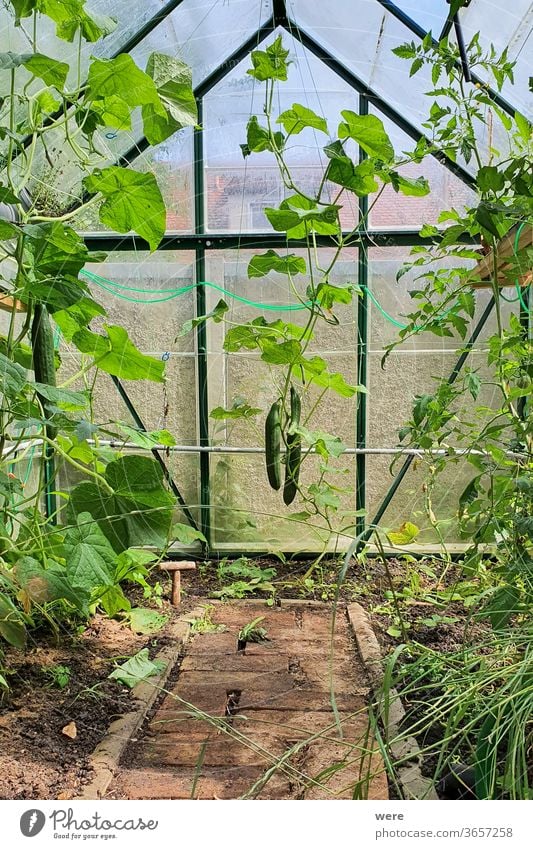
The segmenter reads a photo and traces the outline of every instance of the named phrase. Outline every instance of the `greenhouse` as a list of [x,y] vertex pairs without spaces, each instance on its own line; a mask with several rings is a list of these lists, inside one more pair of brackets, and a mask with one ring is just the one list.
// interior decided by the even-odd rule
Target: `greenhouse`
[[[482,0],[168,0],[0,0],[0,110],[0,741],[0,799],[183,799],[524,800],[533,794],[533,432],[530,401],[533,376],[530,295],[533,273],[532,4]],[[49,756],[29,755],[28,738]]]

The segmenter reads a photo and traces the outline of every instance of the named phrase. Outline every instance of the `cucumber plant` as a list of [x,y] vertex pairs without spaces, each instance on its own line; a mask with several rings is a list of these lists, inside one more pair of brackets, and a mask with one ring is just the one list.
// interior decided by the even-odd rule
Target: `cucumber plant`
[[[482,563],[486,544],[495,545],[502,566],[489,608],[494,623],[507,621],[514,610],[527,608],[532,550],[531,405],[532,353],[527,304],[521,292],[522,318],[511,313],[506,324],[498,267],[501,240],[515,228],[516,235],[532,223],[531,124],[523,114],[507,115],[482,84],[470,85],[463,81],[457,48],[446,39],[436,46],[430,38],[398,46],[394,53],[410,62],[412,75],[429,65],[434,88],[426,129],[429,137],[422,137],[411,152],[397,156],[383,124],[376,115],[360,115],[344,109],[334,130],[323,116],[298,103],[276,115],[277,89],[288,79],[289,53],[279,36],[264,49],[253,51],[249,73],[265,90],[263,114],[250,117],[242,153],[245,158],[268,150],[276,160],[286,195],[277,208],[266,207],[264,212],[273,229],[287,238],[287,252],[268,251],[253,256],[248,265],[248,278],[267,279],[273,271],[285,276],[290,297],[298,299],[306,317],[302,326],[280,320],[269,322],[260,315],[227,331],[224,346],[226,353],[256,351],[273,372],[274,396],[265,424],[266,473],[271,488],[281,491],[287,507],[298,497],[298,512],[286,514],[296,522],[314,521],[324,544],[349,532],[354,523],[341,508],[342,488],[336,483],[344,445],[336,434],[313,429],[313,413],[332,391],[347,399],[365,392],[367,387],[349,384],[344,376],[331,370],[325,357],[308,353],[319,323],[337,324],[339,309],[352,303],[361,293],[352,281],[333,286],[333,274],[346,249],[354,245],[366,250],[354,232],[343,233],[340,215],[347,198],[367,198],[368,211],[356,224],[362,230],[386,186],[407,198],[424,196],[431,190],[424,177],[407,177],[403,165],[420,163],[432,153],[470,166],[477,198],[463,214],[453,210],[441,213],[439,222],[424,225],[420,234],[431,239],[433,247],[417,246],[398,276],[419,270],[411,314],[383,359],[399,344],[423,332],[456,339],[461,348],[475,313],[476,301],[472,285],[480,282],[473,268],[480,255],[476,241],[492,251],[493,269],[488,282],[495,299],[496,333],[491,336],[485,370],[468,364],[457,381],[437,380],[433,391],[414,397],[412,419],[398,432],[400,445],[410,448],[451,448],[449,455],[428,454],[423,504],[428,525],[439,538],[446,569],[450,561],[443,531],[452,520],[459,523],[465,538],[472,540],[467,560],[473,570]],[[299,183],[285,155],[297,135],[307,132],[324,137],[325,167],[314,193]],[[453,446],[463,449],[474,476],[458,499],[454,516],[435,516],[434,489],[442,472],[461,461]],[[476,34],[467,46],[469,67],[491,79],[497,90],[513,78],[513,63],[492,48],[484,51]],[[507,274],[512,282],[531,269],[531,246],[519,249],[516,243],[512,256],[506,256]],[[497,123],[499,134],[506,139],[506,151],[484,150],[479,141],[488,126],[490,135]],[[334,246],[330,260],[320,263],[318,236],[329,235]],[[318,469],[311,484],[301,474],[313,454],[318,456]],[[463,420],[456,412],[468,397],[479,407]],[[489,390],[499,397],[490,415],[479,399]],[[303,257],[290,251],[293,239],[306,244]],[[305,415],[295,416],[295,391],[304,403]],[[413,542],[420,529],[405,518],[413,532],[405,542]],[[305,295],[299,282],[305,275],[308,281]],[[353,158],[354,143],[363,158]]]
[[[424,196],[430,189],[424,177],[407,178],[398,170],[402,165],[419,159],[417,151],[397,157],[383,124],[375,115],[360,116],[349,110],[343,110],[336,131],[330,130],[325,119],[300,103],[276,116],[276,87],[288,79],[289,55],[280,35],[267,48],[251,52],[252,67],[247,71],[264,89],[264,115],[249,118],[245,143],[241,145],[244,158],[268,150],[276,160],[287,196],[277,208],[266,207],[264,213],[274,230],[287,236],[287,252],[268,251],[253,256],[248,265],[248,278],[263,279],[276,272],[286,277],[289,296],[299,300],[304,318],[302,325],[278,319],[269,323],[262,315],[228,329],[224,343],[226,353],[258,351],[262,361],[272,367],[274,394],[265,421],[266,478],[274,491],[281,490],[280,513],[297,522],[312,522],[323,549],[353,528],[355,513],[342,507],[342,497],[351,490],[339,483],[349,472],[339,464],[346,447],[338,435],[313,427],[313,414],[332,392],[347,400],[367,391],[365,386],[349,384],[344,375],[330,368],[325,357],[309,353],[319,325],[339,326],[338,311],[354,305],[361,289],[350,279],[336,286],[332,281],[335,268],[345,249],[357,243],[353,233],[342,233],[341,212],[343,203],[351,196],[357,206],[360,198],[372,195],[368,212],[358,226],[363,226],[387,184],[407,196]],[[297,135],[311,131],[324,137],[323,151],[327,164],[313,194],[299,184],[286,160],[286,152]],[[330,235],[334,246],[330,260],[321,262],[316,240],[319,235]],[[356,164],[351,158],[350,148],[358,144],[365,153],[366,161]],[[291,240],[305,241],[304,256],[291,252]],[[242,418],[251,419],[262,412],[245,403]],[[233,421],[240,411],[233,408],[226,413]],[[303,476],[304,468],[317,462],[312,473]],[[285,512],[298,498],[298,512]],[[304,295],[299,281],[307,277],[308,284]],[[225,411],[217,407],[217,418],[223,417]]]
[[[74,227],[79,215],[97,209],[100,222],[118,233],[136,232],[155,250],[165,232],[166,210],[155,176],[115,162],[106,144],[106,131],[131,130],[138,117],[149,144],[157,145],[183,127],[198,122],[189,67],[175,58],[154,51],[142,71],[128,54],[88,59],[91,49],[115,29],[114,19],[89,12],[83,0],[59,3],[54,0],[11,0],[5,4],[12,44],[24,44],[24,51],[0,53],[0,295],[12,303],[0,341],[0,637],[22,650],[28,627],[50,617],[83,618],[99,606],[111,615],[130,608],[120,582],[134,580],[146,586],[147,565],[155,558],[140,549],[148,544],[164,550],[171,540],[192,530],[173,523],[175,502],[154,459],[140,453],[123,455],[100,446],[100,436],[122,443],[134,441],[143,450],[152,442],[173,441],[169,433],[142,434],[126,425],[94,422],[92,414],[92,389],[97,371],[128,380],[165,382],[164,363],[137,350],[123,327],[104,323],[100,333],[90,328],[92,319],[105,319],[105,310],[95,299],[80,274],[86,263],[105,260],[105,253],[91,253]],[[43,456],[73,469],[81,480],[68,495],[44,474]],[[53,340],[60,335],[80,353],[81,369],[65,381]],[[43,514],[42,499],[45,483],[55,492],[57,508],[52,516]],[[19,472],[33,459],[38,472],[35,487]],[[61,42],[72,42],[73,63],[66,62]],[[59,41],[50,56],[50,22]]]

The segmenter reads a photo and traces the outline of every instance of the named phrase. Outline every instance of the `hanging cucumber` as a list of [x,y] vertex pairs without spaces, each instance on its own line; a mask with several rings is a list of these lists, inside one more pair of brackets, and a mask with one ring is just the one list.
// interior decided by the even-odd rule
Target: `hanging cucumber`
[[271,407],[265,423],[265,445],[267,476],[271,487],[275,490],[279,490],[281,486],[281,441],[280,402],[276,401]]
[[[284,502],[288,507],[294,500],[297,493],[302,450],[301,447],[301,438],[299,434],[293,433],[287,433],[287,440],[286,467],[283,495]],[[290,396],[290,407],[291,411],[289,428],[300,425],[301,405],[300,397],[295,389],[291,385]]]
[[[56,375],[55,356],[53,332],[46,307],[42,304],[35,304],[31,330],[34,374],[36,382],[52,386],[56,386]],[[47,436],[52,439],[57,435],[57,428],[51,425],[47,425],[46,430]],[[39,396],[46,417],[49,418],[49,402],[41,396]]]

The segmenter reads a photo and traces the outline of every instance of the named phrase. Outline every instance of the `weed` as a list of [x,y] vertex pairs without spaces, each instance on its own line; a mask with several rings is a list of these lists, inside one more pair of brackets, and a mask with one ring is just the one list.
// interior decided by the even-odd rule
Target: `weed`
[[224,631],[226,626],[222,624],[213,623],[212,618],[212,614],[215,609],[213,605],[202,605],[204,611],[201,617],[185,619],[191,626],[191,632],[200,634]]
[[64,689],[69,685],[72,674],[70,667],[63,665],[55,665],[46,668],[45,673],[49,681],[49,686],[55,687],[60,689]]
[[263,615],[244,625],[240,630],[238,636],[239,643],[240,642],[246,643],[249,642],[257,643],[269,640],[267,629],[258,626],[264,619]]

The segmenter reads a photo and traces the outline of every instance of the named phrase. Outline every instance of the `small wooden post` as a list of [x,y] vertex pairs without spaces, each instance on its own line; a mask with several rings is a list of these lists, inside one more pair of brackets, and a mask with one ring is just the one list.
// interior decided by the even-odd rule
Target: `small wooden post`
[[172,573],[172,581],[171,604],[176,607],[180,606],[181,600],[181,571],[196,570],[196,564],[191,561],[163,561],[159,567],[160,571],[166,571]]

